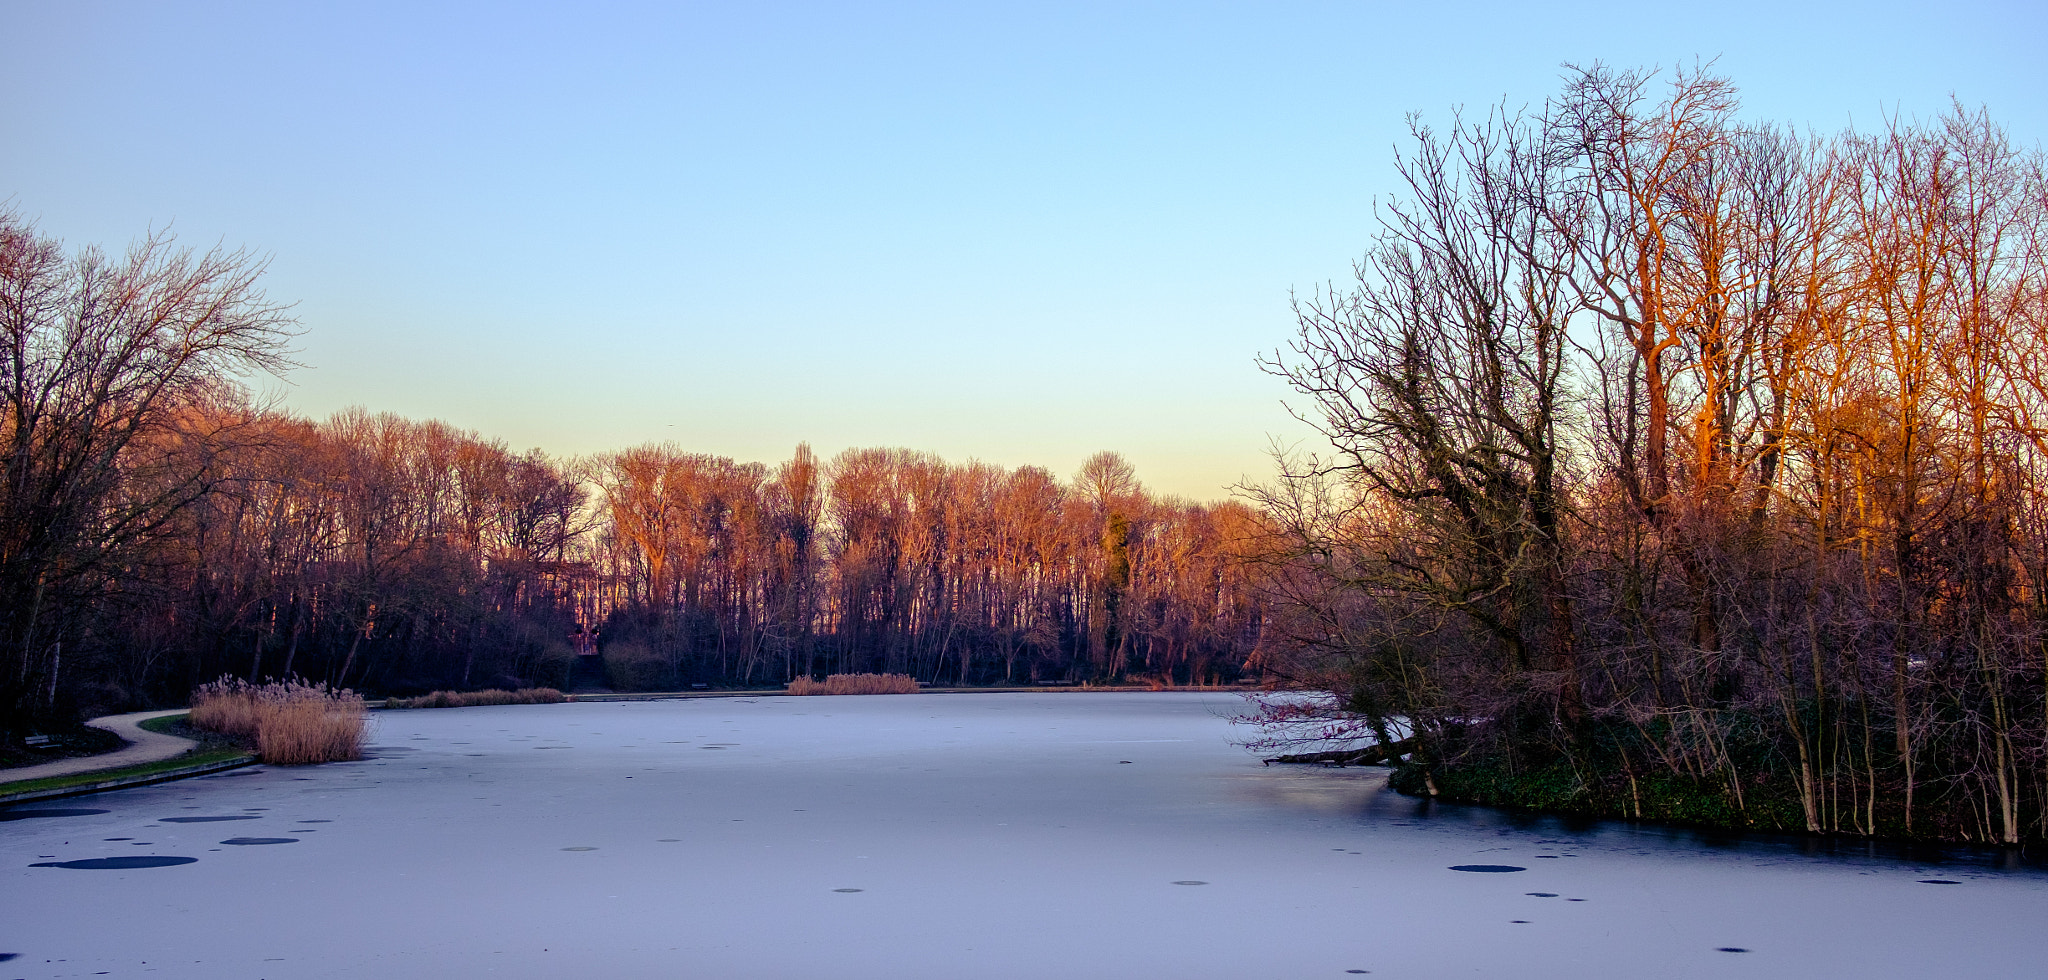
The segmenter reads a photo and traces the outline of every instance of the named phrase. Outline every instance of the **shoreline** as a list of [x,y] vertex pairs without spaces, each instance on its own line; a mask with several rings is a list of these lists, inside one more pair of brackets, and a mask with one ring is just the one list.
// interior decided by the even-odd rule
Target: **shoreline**
[[1650,812],[1644,812],[1643,803],[1580,789],[1563,799],[1553,792],[1546,799],[1527,784],[1541,782],[1541,774],[1506,779],[1475,767],[1426,767],[1406,762],[1388,767],[1387,788],[1412,800],[1567,821],[1587,821],[1679,829],[1711,834],[1841,844],[1863,844],[1891,848],[1962,848],[1989,854],[2011,855],[2020,863],[2048,867],[2048,839],[2030,837],[2015,844],[1925,833],[1806,831],[1796,802],[1765,794],[1748,808],[1732,810],[1725,796],[1708,792],[1673,792],[1675,781],[1660,781]]

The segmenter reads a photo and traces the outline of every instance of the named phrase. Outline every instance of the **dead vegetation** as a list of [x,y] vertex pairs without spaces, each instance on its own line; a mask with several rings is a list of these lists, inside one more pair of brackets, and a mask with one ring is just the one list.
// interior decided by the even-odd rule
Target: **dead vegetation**
[[918,689],[918,682],[909,675],[891,674],[857,673],[857,674],[831,674],[822,682],[806,677],[800,677],[788,683],[787,692],[792,695],[834,695],[915,693]]
[[364,736],[365,704],[356,692],[296,680],[256,684],[225,677],[195,690],[189,720],[195,727],[253,740],[263,762],[278,765],[298,765],[360,759]]
[[417,698],[394,698],[387,700],[386,707],[396,709],[452,708],[459,707],[563,703],[570,699],[562,692],[550,686],[515,690],[493,689],[466,692],[450,691],[435,691]]

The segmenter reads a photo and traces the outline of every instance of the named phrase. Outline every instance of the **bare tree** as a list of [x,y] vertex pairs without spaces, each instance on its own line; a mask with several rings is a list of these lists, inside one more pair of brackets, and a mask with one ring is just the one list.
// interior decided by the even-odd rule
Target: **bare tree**
[[[153,233],[116,260],[90,247],[67,259],[58,243],[40,236],[15,214],[0,213],[0,439],[4,439],[0,494],[0,704],[12,719],[51,705],[60,680],[62,643],[81,604],[100,591],[126,551],[161,531],[170,517],[209,491],[220,474],[204,457],[209,433],[192,430],[185,408],[223,397],[248,373],[284,369],[294,322],[285,307],[267,300],[258,284],[266,263],[247,253],[216,249],[200,255],[177,247],[169,233]],[[149,468],[157,477],[144,484],[124,479],[136,468]]]
[[[1985,114],[1957,109],[1929,124],[1894,120],[1876,136],[1805,137],[1736,122],[1733,86],[1700,70],[1661,75],[1596,67],[1568,71],[1564,91],[1535,116],[1414,132],[1402,194],[1389,204],[1354,288],[1304,301],[1293,356],[1268,361],[1306,397],[1337,455],[1289,461],[1278,484],[1253,491],[1267,518],[1256,569],[1273,606],[1261,663],[1340,694],[1324,706],[1367,726],[1405,718],[1460,796],[1485,800],[1524,768],[1568,776],[1585,804],[1635,816],[1721,806],[1729,823],[1863,834],[1908,833],[2015,843],[2048,830],[2048,629],[2044,483],[2045,203],[2042,155],[2015,149]],[[1585,739],[1561,739],[1525,724],[1552,664],[1577,689]],[[1561,685],[1552,719],[1575,714]]]

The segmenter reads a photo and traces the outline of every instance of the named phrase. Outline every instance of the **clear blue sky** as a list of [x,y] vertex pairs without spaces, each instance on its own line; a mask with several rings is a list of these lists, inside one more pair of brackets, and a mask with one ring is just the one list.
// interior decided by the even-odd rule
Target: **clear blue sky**
[[1373,197],[1392,190],[1388,161],[1408,110],[1442,121],[1455,106],[1542,102],[1566,61],[1658,66],[1711,58],[1743,89],[1747,116],[1827,129],[1941,112],[1950,95],[1986,107],[2028,146],[2044,140],[2048,20],[2041,3],[1715,3],[769,4],[93,3],[0,1],[0,196],[67,243],[120,246],[151,226],[171,225],[186,244],[244,246],[273,255],[270,294],[300,304],[302,369],[282,389],[286,405],[315,417],[352,404],[449,422],[563,456],[670,438],[691,449],[774,463],[805,439],[825,455],[853,445],[897,445],[1069,473],[1095,449],[1123,450],[1153,489],[1208,500],[1242,477],[1264,478],[1269,438],[1305,439],[1252,359],[1289,336],[1288,290],[1343,276],[1368,239]]

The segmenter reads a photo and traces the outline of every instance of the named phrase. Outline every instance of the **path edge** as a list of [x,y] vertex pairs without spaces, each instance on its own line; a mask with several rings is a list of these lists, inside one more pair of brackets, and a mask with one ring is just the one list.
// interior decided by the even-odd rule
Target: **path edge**
[[76,785],[0,795],[0,806],[22,802],[88,794],[185,778],[251,765],[260,761],[255,755],[249,755],[148,773],[114,777]]

